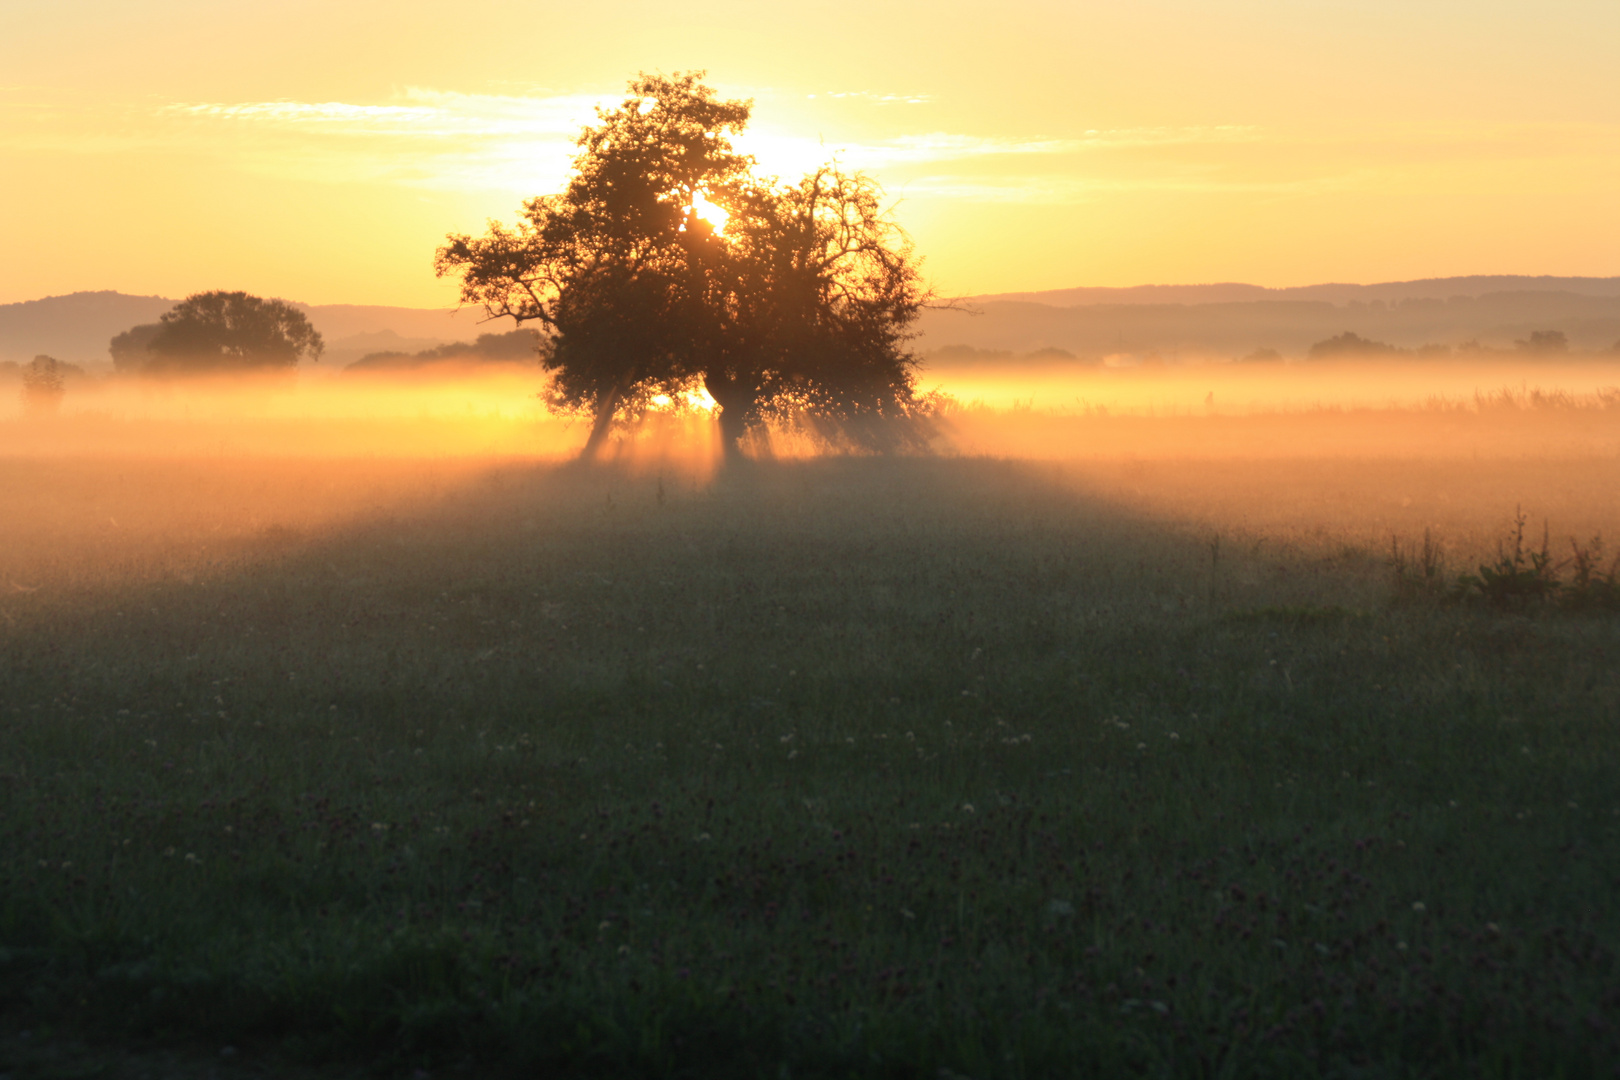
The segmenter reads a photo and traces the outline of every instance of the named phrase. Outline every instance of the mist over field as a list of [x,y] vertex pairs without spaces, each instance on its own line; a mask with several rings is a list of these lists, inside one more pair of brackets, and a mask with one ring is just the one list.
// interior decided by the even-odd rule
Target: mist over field
[[42,406],[23,391],[27,368],[0,375],[0,929],[0,1059],[20,1075],[130,1061],[237,1078],[307,1068],[323,1075],[600,1075],[1021,1077],[1030,1075],[1277,1076],[1451,1076],[1504,1060],[1503,1075],[1599,1075],[1620,1053],[1612,1012],[1620,806],[1615,791],[1620,510],[1620,358],[1542,321],[1473,345],[1376,335],[1338,307],[1324,335],[1295,352],[1236,356],[1216,344],[1085,352],[1014,335],[924,350],[922,440],[892,455],[853,449],[781,421],[755,430],[731,461],[703,397],[652,401],[581,463],[590,418],[554,414],[522,337],[413,337],[373,324],[346,347],[279,373],[160,378],[84,365]]

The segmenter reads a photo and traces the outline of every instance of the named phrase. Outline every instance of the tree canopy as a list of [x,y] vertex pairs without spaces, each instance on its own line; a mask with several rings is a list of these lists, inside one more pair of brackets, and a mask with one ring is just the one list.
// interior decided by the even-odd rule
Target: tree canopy
[[317,360],[324,350],[323,340],[304,314],[282,300],[264,299],[241,292],[211,291],[190,296],[161,317],[159,323],[138,326],[112,339],[110,350],[118,370],[162,374],[194,374],[286,370],[295,367],[301,357]]
[[726,452],[735,454],[751,426],[770,419],[801,422],[876,446],[902,430],[887,421],[915,418],[920,408],[914,392],[915,356],[904,347],[913,321],[928,298],[907,238],[884,212],[873,180],[827,165],[794,184],[758,177],[753,159],[737,152],[731,140],[748,124],[751,102],[719,100],[698,74],[637,77],[619,108],[598,111],[598,122],[580,135],[572,178],[563,193],[528,199],[515,229],[492,221],[485,236],[451,235],[436,256],[438,274],[460,276],[462,302],[482,306],[490,316],[538,322],[546,332],[541,361],[552,374],[551,397],[554,407],[591,412],[596,417],[585,453],[596,451],[616,417],[632,415],[655,396],[701,386],[717,402]]
[[109,344],[109,352],[112,358],[115,370],[121,373],[137,373],[144,370],[151,359],[148,349],[152,340],[163,328],[161,323],[139,324],[113,337]]

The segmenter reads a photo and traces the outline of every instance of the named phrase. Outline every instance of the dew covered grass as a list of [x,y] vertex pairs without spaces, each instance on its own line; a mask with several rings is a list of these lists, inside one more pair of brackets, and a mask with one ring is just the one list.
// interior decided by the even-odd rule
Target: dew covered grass
[[1521,613],[1390,603],[1389,533],[1442,519],[1458,550],[1484,549],[1519,502],[1603,516],[1618,466],[1604,460],[1478,463],[1027,463],[973,459],[785,461],[702,479],[671,469],[432,463],[9,461],[0,470],[13,515],[0,530],[0,1046],[24,1067],[43,1040],[85,1039],[88,1059],[112,1069],[132,1047],[194,1048],[217,1071],[300,1068],[335,1074],[865,1077],[1610,1076],[1619,1057],[1620,623],[1612,614]]

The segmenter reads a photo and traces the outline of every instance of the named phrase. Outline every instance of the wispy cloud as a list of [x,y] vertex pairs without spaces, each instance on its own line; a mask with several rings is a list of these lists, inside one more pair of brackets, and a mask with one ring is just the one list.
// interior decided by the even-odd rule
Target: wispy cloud
[[1260,180],[1193,173],[1185,175],[1141,175],[1125,178],[1104,179],[1060,174],[1000,176],[990,179],[943,174],[925,176],[897,187],[894,193],[904,197],[959,202],[1067,205],[1088,202],[1114,195],[1153,192],[1186,193],[1238,193],[1286,195],[1348,190],[1356,188],[1361,179],[1353,175],[1333,175],[1309,178]]
[[882,105],[905,104],[915,105],[932,103],[932,95],[922,94],[906,94],[882,93],[860,90],[862,91],[830,91],[805,94],[807,100],[829,99],[858,101]]
[[528,136],[572,136],[591,119],[595,108],[612,100],[608,96],[556,95],[539,97],[467,94],[413,87],[402,90],[400,104],[367,105],[339,102],[176,103],[159,111],[168,115],[270,126],[286,130],[304,130],[360,135],[462,138]]
[[[175,103],[158,110],[163,118],[184,123],[219,125],[243,139],[257,134],[274,142],[274,152],[254,155],[261,165],[302,173],[334,171],[344,175],[391,176],[403,183],[452,188],[534,187],[538,183],[561,184],[574,150],[574,139],[581,127],[592,121],[596,107],[615,103],[615,95],[482,95],[409,87],[392,103],[305,102]],[[897,165],[918,166],[975,158],[1076,152],[1098,142],[1097,132],[1080,139],[1010,139],[941,132],[903,134],[887,139],[831,146],[816,138],[758,128],[739,140],[740,148],[757,156],[766,170],[793,176],[835,156],[852,168],[871,169]],[[851,91],[827,95],[879,103],[923,101],[922,97]]]

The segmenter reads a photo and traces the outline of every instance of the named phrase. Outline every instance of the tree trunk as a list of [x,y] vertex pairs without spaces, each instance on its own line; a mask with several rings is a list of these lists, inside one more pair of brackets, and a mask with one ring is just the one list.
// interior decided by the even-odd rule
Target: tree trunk
[[744,460],[741,443],[747,432],[749,412],[753,403],[749,391],[738,380],[708,373],[705,377],[705,387],[718,406],[718,419],[725,462],[729,464]]
[[598,398],[595,416],[590,434],[579,456],[580,461],[595,461],[608,435],[618,407],[623,397],[623,388],[618,384],[614,384]]
[[741,406],[721,406],[719,418],[722,446],[726,462],[734,463],[744,459],[741,442],[747,433],[746,413]]

